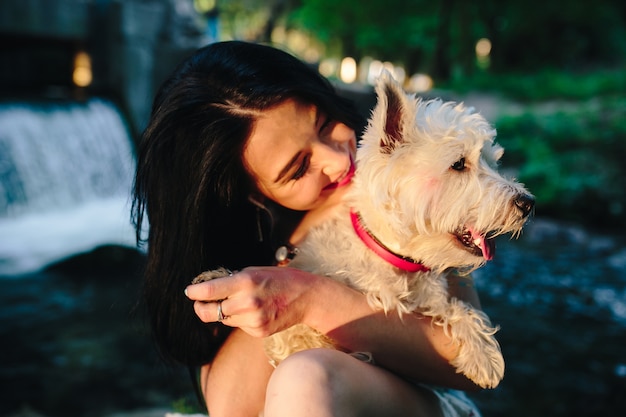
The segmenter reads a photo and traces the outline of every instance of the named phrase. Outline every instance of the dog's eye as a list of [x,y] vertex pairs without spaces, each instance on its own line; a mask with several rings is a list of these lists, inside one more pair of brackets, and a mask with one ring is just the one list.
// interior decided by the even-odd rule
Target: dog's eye
[[462,158],[458,160],[458,161],[451,165],[451,168],[454,170],[459,171],[463,171],[465,168],[465,158]]

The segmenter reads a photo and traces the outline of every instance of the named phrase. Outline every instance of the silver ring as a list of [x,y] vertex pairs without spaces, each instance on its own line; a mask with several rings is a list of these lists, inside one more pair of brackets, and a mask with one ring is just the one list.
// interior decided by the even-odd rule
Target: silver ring
[[227,318],[228,317],[224,315],[222,309],[222,301],[224,300],[220,300],[217,304],[217,321],[220,322],[221,322]]

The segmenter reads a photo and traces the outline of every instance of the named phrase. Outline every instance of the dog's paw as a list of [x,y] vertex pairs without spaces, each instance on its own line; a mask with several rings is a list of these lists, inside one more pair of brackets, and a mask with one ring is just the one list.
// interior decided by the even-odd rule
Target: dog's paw
[[200,274],[193,279],[191,283],[196,284],[207,281],[212,279],[219,278],[227,276],[232,275],[231,271],[225,268],[220,267],[220,268],[214,270],[206,271]]
[[[500,349],[500,346],[494,335],[498,329],[490,325],[489,320],[485,314],[472,309],[468,313],[467,320],[463,321],[467,327],[465,330],[460,332],[464,333],[463,337],[459,338],[462,342],[459,354],[451,363],[457,368],[457,371],[462,373],[480,387],[485,388],[495,388],[500,382],[504,376],[505,365],[503,356]],[[460,321],[459,323],[455,323],[453,327],[462,326]]]
[[272,335],[264,339],[264,350],[269,359],[271,364],[275,367],[281,362],[289,356],[294,353],[310,349],[320,348],[337,349],[336,345],[331,339],[306,325],[302,324],[297,324],[287,329]]
[[[505,366],[503,357],[499,349],[494,349],[493,346],[483,346],[479,352],[470,353],[470,352],[461,353],[451,362],[457,369],[457,371],[462,373],[477,385],[483,388],[488,389],[497,387],[504,375]],[[462,346],[461,350],[469,350]]]

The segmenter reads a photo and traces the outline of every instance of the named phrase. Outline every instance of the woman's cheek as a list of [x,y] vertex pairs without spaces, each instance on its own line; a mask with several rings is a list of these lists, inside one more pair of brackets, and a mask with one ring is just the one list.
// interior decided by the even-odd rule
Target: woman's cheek
[[286,205],[295,210],[305,211],[313,209],[320,205],[323,199],[320,195],[320,191],[310,190],[306,190],[302,189],[297,193],[293,195],[286,201]]
[[302,189],[298,194],[293,196],[293,205],[297,207],[296,210],[310,210],[314,208],[319,204],[320,196],[319,191],[313,190],[309,188],[307,189]]

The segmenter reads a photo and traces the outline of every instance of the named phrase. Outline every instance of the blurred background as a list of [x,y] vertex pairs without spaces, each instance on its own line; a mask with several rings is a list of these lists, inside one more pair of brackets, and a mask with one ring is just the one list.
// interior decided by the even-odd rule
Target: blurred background
[[210,42],[233,39],[276,44],[315,66],[367,114],[374,103],[372,83],[383,68],[388,68],[410,93],[466,102],[484,114],[498,129],[498,141],[507,149],[501,166],[524,183],[537,197],[536,214],[518,241],[500,240],[496,259],[475,273],[484,308],[501,329],[499,338],[508,364],[505,379],[497,389],[471,394],[485,416],[626,416],[626,193],[624,183],[626,147],[626,3],[621,0],[576,1],[498,0],[381,0],[0,0],[0,416],[163,416],[168,412],[192,413],[201,411],[185,370],[163,366],[152,348],[139,311],[135,307],[144,253],[136,248],[129,214],[135,143],[147,120],[153,95],[161,81],[185,55]]

